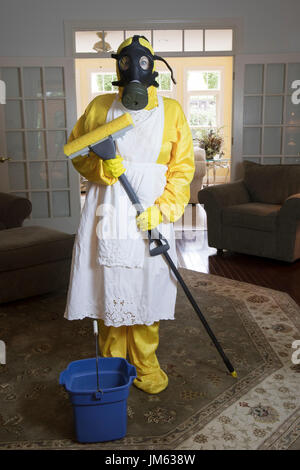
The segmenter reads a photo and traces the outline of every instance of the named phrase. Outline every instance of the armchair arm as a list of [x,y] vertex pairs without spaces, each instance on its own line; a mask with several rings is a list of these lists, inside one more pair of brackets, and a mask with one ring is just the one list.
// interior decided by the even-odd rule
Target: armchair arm
[[198,199],[201,204],[203,204],[207,215],[208,241],[209,246],[217,248],[223,248],[222,227],[222,209],[227,206],[246,203],[250,201],[250,196],[242,180],[236,182],[225,184],[206,187],[198,192]]
[[279,214],[280,219],[285,221],[300,220],[300,193],[298,193],[290,196],[286,199],[281,208]]
[[190,203],[195,203],[195,205],[198,201],[198,194],[199,190],[201,190],[203,182],[203,179],[206,173],[206,166],[205,161],[201,161],[197,160],[195,162],[195,170],[194,177],[190,185]]
[[231,183],[212,186],[206,187],[198,192],[198,199],[201,204],[208,205],[220,210],[225,207],[233,205],[241,204],[250,202],[250,196],[245,185],[242,180],[241,180]]
[[0,225],[1,229],[5,229],[17,227],[21,226],[25,218],[29,216],[32,209],[32,205],[30,201],[26,198],[20,197],[7,193],[0,193]]
[[195,160],[195,172],[194,179],[197,178],[201,177],[203,178],[206,174],[206,165],[205,161],[197,160]]

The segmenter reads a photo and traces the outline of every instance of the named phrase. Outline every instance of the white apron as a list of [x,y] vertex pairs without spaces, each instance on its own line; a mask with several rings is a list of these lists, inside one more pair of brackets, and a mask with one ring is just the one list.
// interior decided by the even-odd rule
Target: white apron
[[[107,326],[115,326],[141,324],[150,325],[154,322],[164,319],[174,319],[177,286],[175,277],[162,256],[150,257],[147,233],[139,231],[136,224],[136,212],[120,182],[110,186],[88,183],[88,189],[73,250],[71,272],[65,317],[69,320],[87,318],[101,318]],[[164,126],[164,110],[163,101],[160,96],[158,106],[149,111],[145,110],[131,112],[135,127],[116,141],[117,153],[124,158],[123,163],[126,169],[126,175],[144,208],[150,207],[163,192],[166,182],[167,166],[155,163],[160,152]],[[173,224],[161,223],[157,229],[168,239],[170,246],[169,254],[177,266],[177,260]],[[120,101],[115,99],[106,117],[108,122],[127,112]]]

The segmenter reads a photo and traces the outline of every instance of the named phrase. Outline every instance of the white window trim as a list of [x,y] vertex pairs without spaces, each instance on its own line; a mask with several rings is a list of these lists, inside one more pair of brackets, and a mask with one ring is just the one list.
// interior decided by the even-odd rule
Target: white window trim
[[[210,95],[216,96],[217,106],[217,128],[224,127],[224,88],[225,74],[225,70],[224,66],[210,67],[203,66],[199,67],[184,67],[184,110],[189,122],[189,109],[188,105],[189,101],[189,97],[195,95],[201,95],[205,96]],[[187,77],[189,71],[220,71],[220,90],[200,90],[188,91],[187,87],[188,81]],[[202,128],[206,128],[206,126],[201,126]]]

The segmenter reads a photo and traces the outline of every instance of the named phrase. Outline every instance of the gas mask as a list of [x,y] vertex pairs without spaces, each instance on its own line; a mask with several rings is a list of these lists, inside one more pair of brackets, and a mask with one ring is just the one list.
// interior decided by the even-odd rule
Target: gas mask
[[148,103],[148,87],[153,86],[158,87],[159,85],[155,79],[158,75],[158,72],[154,71],[154,61],[157,60],[163,61],[167,66],[171,73],[171,77],[174,84],[176,84],[171,67],[163,58],[154,54],[150,44],[144,36],[134,35],[130,44],[118,50],[118,54],[111,54],[111,57],[117,60],[117,65],[119,80],[111,83],[115,86],[123,87],[122,102],[127,109],[134,110],[140,110],[145,108]]

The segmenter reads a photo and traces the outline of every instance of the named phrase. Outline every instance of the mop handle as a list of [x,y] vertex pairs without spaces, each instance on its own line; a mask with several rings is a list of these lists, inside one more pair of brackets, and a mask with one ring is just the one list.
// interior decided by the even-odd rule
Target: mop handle
[[[150,256],[156,256],[164,253],[168,251],[170,247],[168,242],[156,228],[148,231],[149,249]],[[127,176],[123,173],[119,178],[119,180],[128,196],[130,200],[134,206],[136,210],[138,215],[145,211],[131,185],[128,180]],[[152,244],[155,242],[159,245],[154,248],[152,248]]]
[[[198,316],[217,349],[230,373],[235,377],[235,370],[234,368],[225,354],[222,348],[208,324],[205,318],[180,274],[168,253],[165,251],[160,252],[165,258],[171,269],[175,275]],[[125,189],[130,199],[138,210],[138,206],[139,202],[137,197],[134,192],[134,191],[126,177],[123,173],[119,178]]]
[[102,390],[100,390],[99,376],[98,359],[98,324],[97,320],[93,320],[93,328],[95,337],[96,349],[96,364],[97,382],[97,390],[98,392]]
[[[185,293],[207,332],[224,362],[227,368],[233,377],[236,377],[236,373],[234,368],[225,353],[210,327],[188,288],[168,253],[169,244],[167,248],[162,243],[160,239],[161,235],[156,228],[153,232],[155,237],[151,237],[151,231],[149,229],[148,234],[150,245],[154,238],[157,237],[156,241],[159,245],[153,250],[156,250],[155,254],[163,254],[172,271],[181,285]],[[135,207],[138,214],[144,210],[138,198],[124,172],[119,178],[120,181],[130,200]],[[114,158],[111,156],[115,151],[115,144],[111,135],[109,136],[103,147],[103,143],[91,147],[92,151],[102,158],[100,154],[109,154],[110,156],[103,159]],[[100,151],[105,147],[108,151],[108,153]],[[151,248],[150,250],[150,256],[151,254]]]
[[196,302],[191,293],[180,274],[171,258],[168,253],[162,253],[170,267],[183,289],[186,295],[198,316],[220,355],[227,368],[233,377],[236,377],[236,373],[234,368],[225,353],[217,339],[211,329],[209,325]]

